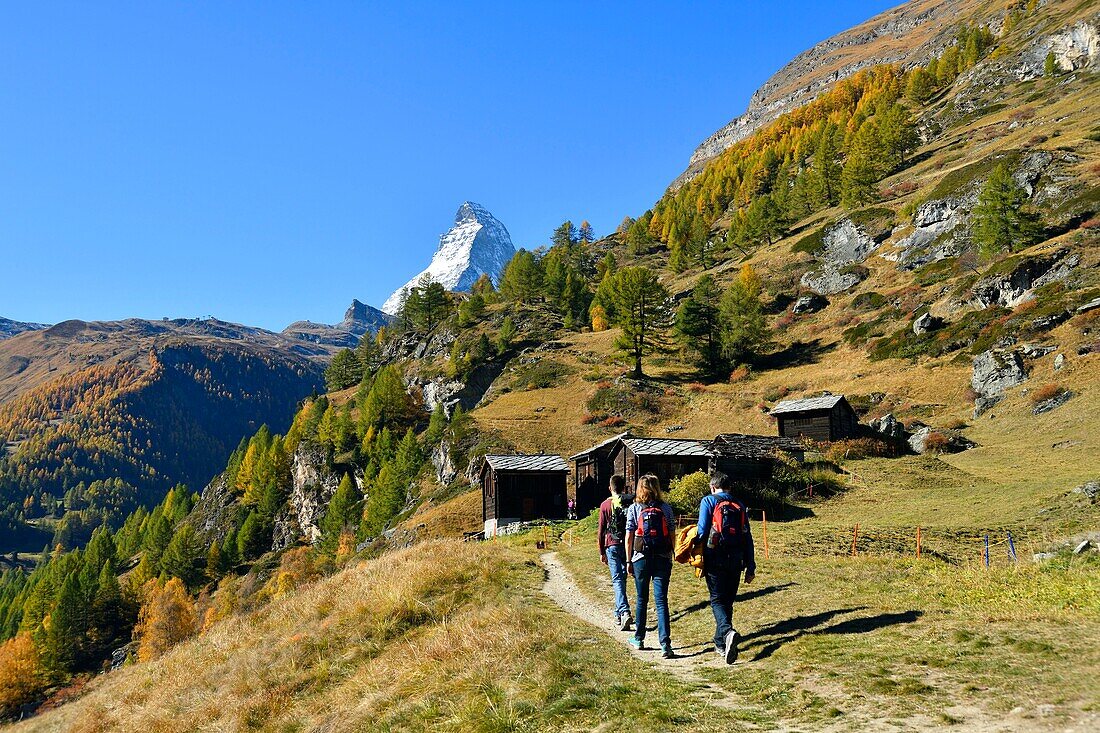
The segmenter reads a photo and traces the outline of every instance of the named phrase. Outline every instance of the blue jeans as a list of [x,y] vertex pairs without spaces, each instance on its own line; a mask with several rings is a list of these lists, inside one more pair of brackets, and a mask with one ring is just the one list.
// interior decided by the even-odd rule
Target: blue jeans
[[704,553],[705,578],[708,588],[711,608],[715,621],[715,630],[714,641],[716,649],[724,650],[726,634],[733,629],[732,622],[733,604],[738,590],[742,569],[740,557],[723,557],[715,553]]
[[625,548],[620,544],[606,546],[605,552],[613,586],[615,599],[615,615],[617,619],[624,614],[630,616],[630,608],[627,597],[626,586],[627,574],[625,556]]
[[668,586],[672,569],[672,560],[670,556],[655,555],[647,558],[643,556],[633,562],[637,598],[636,605],[637,613],[635,637],[639,642],[644,640],[646,632],[646,619],[650,585],[652,581],[656,611],[659,641],[662,647],[670,646],[670,624],[668,600]]

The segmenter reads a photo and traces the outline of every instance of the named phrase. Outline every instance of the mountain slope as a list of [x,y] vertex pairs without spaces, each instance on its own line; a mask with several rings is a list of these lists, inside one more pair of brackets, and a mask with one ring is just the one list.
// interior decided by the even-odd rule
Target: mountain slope
[[27,331],[41,330],[49,327],[45,324],[20,322],[0,317],[0,339],[10,338],[11,337]]
[[336,325],[318,324],[308,321],[297,321],[286,327],[281,333],[288,338],[342,348],[354,348],[364,334],[376,334],[379,329],[389,324],[392,319],[384,312],[354,299],[345,313],[344,319]]
[[440,243],[428,267],[391,295],[382,306],[384,313],[395,314],[400,308],[404,293],[426,275],[449,290],[466,290],[482,275],[487,273],[496,283],[515,250],[510,235],[504,225],[485,209],[474,202],[465,202],[456,213],[454,226],[440,237]]

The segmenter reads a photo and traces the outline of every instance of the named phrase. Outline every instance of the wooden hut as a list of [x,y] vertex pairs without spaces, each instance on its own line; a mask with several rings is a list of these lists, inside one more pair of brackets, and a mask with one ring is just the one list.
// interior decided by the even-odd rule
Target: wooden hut
[[624,438],[619,440],[612,451],[611,460],[614,472],[624,476],[628,487],[633,487],[640,476],[650,473],[655,474],[660,480],[662,489],[666,491],[671,480],[696,471],[707,471],[709,456],[706,442],[697,440],[648,438]]
[[775,406],[769,413],[778,420],[778,433],[780,437],[795,438],[803,437],[822,442],[856,437],[858,426],[858,417],[843,395],[825,394],[819,397],[782,401]]
[[483,515],[485,536],[492,536],[502,527],[508,524],[537,519],[565,519],[567,512],[567,484],[568,467],[562,456],[549,454],[485,455],[480,474],[483,497]]
[[573,470],[578,516],[584,516],[597,507],[609,494],[610,477],[615,473],[611,457],[620,440],[631,437],[628,431],[612,437],[568,458],[573,464]]
[[708,446],[710,455],[709,470],[724,473],[735,481],[765,481],[771,478],[775,466],[781,454],[786,454],[800,461],[804,459],[804,448],[796,440],[779,436],[769,436],[738,434],[719,434]]

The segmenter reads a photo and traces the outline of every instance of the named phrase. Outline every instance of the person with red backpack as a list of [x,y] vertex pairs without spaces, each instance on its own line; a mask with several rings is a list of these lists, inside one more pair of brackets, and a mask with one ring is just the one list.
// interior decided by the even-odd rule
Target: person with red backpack
[[652,585],[656,611],[659,642],[664,659],[675,657],[671,643],[668,598],[668,588],[672,570],[673,538],[675,519],[671,506],[663,500],[659,479],[654,475],[648,474],[639,478],[635,500],[627,512],[625,532],[627,572],[635,577],[637,620],[635,634],[629,641],[634,648],[643,649],[646,632],[646,618],[650,587]]
[[742,572],[747,585],[755,578],[754,548],[748,520],[746,505],[734,498],[730,492],[732,483],[727,475],[716,471],[710,478],[711,494],[702,499],[699,509],[698,537],[703,541],[704,572],[716,626],[714,638],[715,650],[729,665],[736,660],[738,652],[737,643],[738,632],[732,627],[732,611]]
[[632,618],[626,590],[627,569],[624,542],[625,538],[627,510],[633,500],[633,496],[625,494],[625,478],[620,475],[613,475],[610,480],[610,488],[611,496],[603,501],[599,508],[598,545],[602,562],[609,567],[615,598],[614,612],[617,624],[622,631],[629,631],[632,623]]

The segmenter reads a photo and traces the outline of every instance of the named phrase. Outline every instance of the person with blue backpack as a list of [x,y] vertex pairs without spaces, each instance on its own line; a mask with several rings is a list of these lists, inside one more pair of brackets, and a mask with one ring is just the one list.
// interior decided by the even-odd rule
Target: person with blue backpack
[[646,619],[650,588],[652,584],[660,647],[664,658],[675,657],[671,644],[668,590],[673,560],[673,531],[675,519],[671,506],[663,500],[659,479],[655,475],[647,474],[638,479],[635,501],[627,512],[625,531],[627,572],[635,577],[637,619],[634,636],[629,641],[635,649],[643,649],[646,632]]
[[738,653],[737,633],[732,624],[732,612],[742,573],[746,584],[753,582],[756,568],[753,542],[749,525],[746,505],[734,498],[730,492],[732,483],[727,475],[716,471],[710,478],[711,494],[702,499],[699,509],[698,536],[703,541],[703,567],[716,626],[714,638],[715,650],[729,665],[735,661]]

